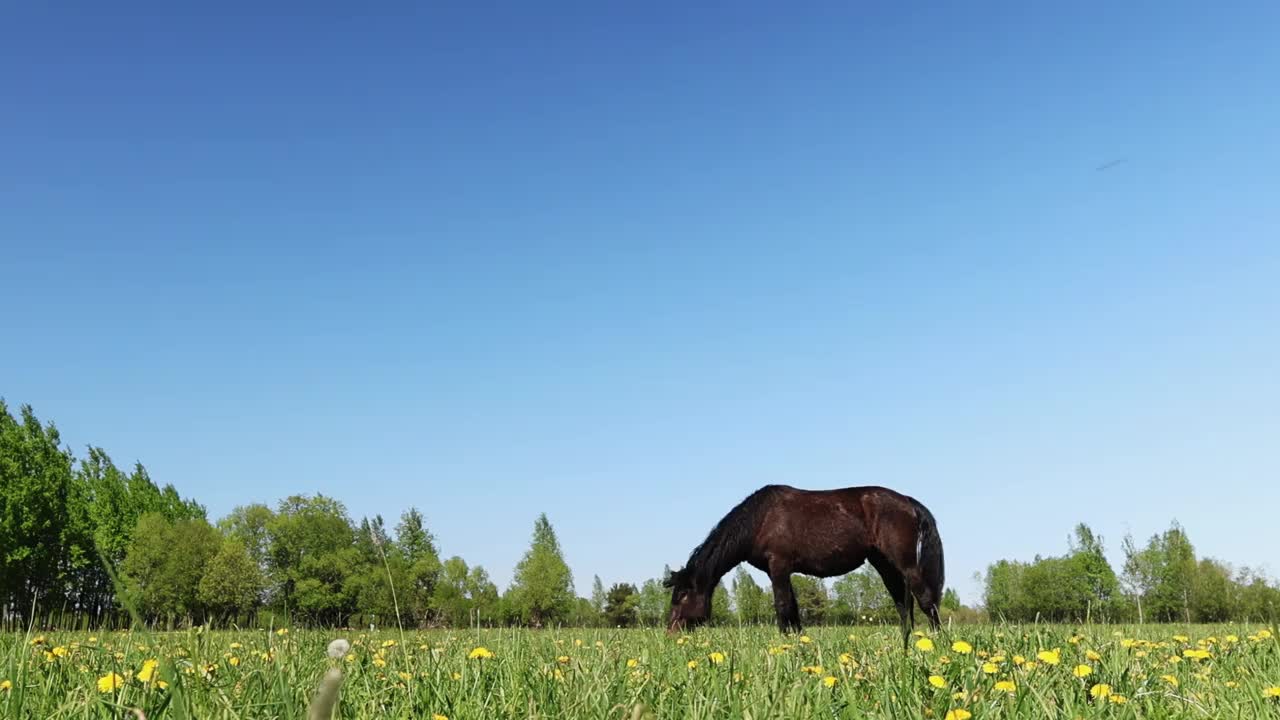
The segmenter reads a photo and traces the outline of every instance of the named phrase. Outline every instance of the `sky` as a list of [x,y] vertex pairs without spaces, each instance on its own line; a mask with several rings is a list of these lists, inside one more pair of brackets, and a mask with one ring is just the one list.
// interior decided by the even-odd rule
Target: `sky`
[[1280,498],[1280,183],[1280,49],[1276,3],[988,3],[933,7],[880,3],[603,4],[509,3],[250,4],[234,0],[198,10],[167,3],[10,3],[0,14],[0,397],[55,422],[73,451],[101,445],[122,467],[137,461],[220,518],[237,505],[321,492],[344,501],[353,518],[421,509],[446,556],[459,554],[505,587],[541,512],[549,514],[582,595],[592,580],[640,582],[676,566],[735,502],[768,482],[811,488],[882,484],[917,497],[934,511],[945,543],[948,584],[975,603],[988,562],[1064,553],[1074,524],[1085,521],[1103,536],[1114,562],[1126,532],[1140,541],[1180,521],[1200,554],[1280,574],[1275,509]]

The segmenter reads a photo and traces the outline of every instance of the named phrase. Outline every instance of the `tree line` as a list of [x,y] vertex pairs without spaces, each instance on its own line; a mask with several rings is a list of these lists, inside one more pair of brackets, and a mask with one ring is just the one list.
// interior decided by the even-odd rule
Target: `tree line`
[[1210,623],[1237,620],[1272,622],[1280,613],[1280,591],[1264,574],[1246,567],[1235,569],[1216,558],[1198,558],[1186,531],[1175,520],[1166,531],[1152,535],[1143,545],[1127,535],[1122,542],[1123,564],[1118,574],[1106,558],[1103,539],[1084,523],[1077,525],[1063,556],[1036,557],[1030,562],[1002,560],[989,566],[984,575],[984,609],[991,618],[1013,621],[1193,622]]
[[[671,598],[660,577],[607,587],[594,576],[589,597],[579,597],[554,529],[544,513],[535,519],[528,548],[505,591],[499,591],[484,568],[455,555],[445,558],[419,509],[409,508],[389,528],[381,516],[352,519],[341,501],[322,495],[294,495],[272,506],[242,505],[213,523],[202,505],[154,482],[140,463],[128,471],[117,467],[103,449],[91,445],[82,459],[64,447],[54,423],[41,423],[29,405],[15,416],[0,398],[0,619],[12,624],[33,618],[47,624],[111,627],[137,619],[157,625],[218,624],[402,625],[409,627],[494,625],[653,626],[664,622]],[[1280,608],[1280,591],[1261,575],[1246,569],[1236,572],[1214,559],[1197,559],[1185,532],[1177,525],[1140,547],[1126,537],[1124,568],[1117,574],[1106,559],[1102,542],[1085,524],[1077,527],[1066,555],[1023,562],[1002,560],[987,567],[982,608],[964,608],[953,588],[945,591],[943,615],[955,620],[1138,621],[1272,619]],[[792,579],[805,625],[896,622],[896,611],[876,572],[867,567],[829,582],[802,575]],[[712,623],[773,623],[773,594],[741,566],[717,586],[712,602]]]

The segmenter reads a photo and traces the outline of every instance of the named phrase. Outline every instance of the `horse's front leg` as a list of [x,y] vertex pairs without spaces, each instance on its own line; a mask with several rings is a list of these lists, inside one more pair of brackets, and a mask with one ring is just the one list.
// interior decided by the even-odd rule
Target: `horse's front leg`
[[774,595],[775,610],[780,631],[785,633],[801,631],[801,625],[797,600],[793,588],[789,572],[771,572],[770,577]]

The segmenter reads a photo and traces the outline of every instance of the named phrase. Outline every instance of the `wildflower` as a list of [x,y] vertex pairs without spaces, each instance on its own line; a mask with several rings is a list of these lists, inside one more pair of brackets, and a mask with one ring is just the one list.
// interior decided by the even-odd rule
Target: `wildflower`
[[1264,697],[1269,698],[1275,698],[1280,699],[1280,686],[1267,687],[1263,692]]
[[803,644],[810,644],[812,641],[810,637],[806,635],[802,635],[799,640]]
[[233,642],[228,646],[232,650],[237,650],[243,647],[241,643],[237,642]]
[[1201,649],[1187,649],[1183,651],[1183,656],[1190,659],[1197,660],[1209,659],[1212,655],[1209,651]]
[[1113,704],[1125,704],[1129,700],[1125,696],[1117,694],[1112,694],[1108,696],[1109,702]]
[[997,691],[1012,694],[1016,693],[1016,685],[1013,681],[1003,680],[995,683],[994,688]]
[[1023,656],[1019,655],[1013,655],[1013,661],[1016,666],[1020,666],[1024,664],[1026,660]]
[[237,666],[242,662],[239,658],[235,656],[228,659],[229,664],[233,666]]
[[289,631],[288,630],[287,628],[279,628],[276,632],[277,637],[278,636],[282,636],[287,635]]
[[918,639],[915,644],[918,649],[923,652],[930,652],[934,650],[934,644],[931,639],[925,637]]
[[952,644],[952,650],[957,653],[962,654],[970,654],[973,650],[972,646],[969,643],[962,641],[957,641]]
[[698,664],[696,660],[690,660],[686,663],[689,670],[695,670]]
[[142,667],[136,676],[138,680],[144,683],[150,683],[155,677],[156,671],[158,667],[158,662],[154,659],[149,659],[143,662]]
[[999,666],[991,662],[987,662],[982,665],[982,670],[984,674],[996,674],[999,670]]
[[1035,662],[1027,662],[1021,667],[1025,672],[1029,672],[1035,670],[1039,665]]
[[819,665],[814,665],[812,666],[804,666],[801,668],[801,672],[817,675],[823,674],[824,670],[823,666]]
[[1177,642],[1182,643],[1187,643],[1189,640],[1188,636],[1184,635],[1174,635],[1172,639]]
[[1230,689],[1234,689],[1234,688],[1238,687],[1238,683],[1234,681],[1225,681],[1224,686]]
[[123,677],[113,672],[98,679],[97,684],[97,688],[100,693],[110,693],[122,687],[125,681]]
[[1083,638],[1079,635],[1073,635],[1069,638],[1068,642],[1074,645],[1078,645]]
[[711,663],[718,665],[724,662],[726,656],[722,653],[717,651],[709,654],[708,657]]
[[1083,664],[1079,664],[1073,670],[1073,675],[1078,678],[1084,678],[1092,674],[1093,670],[1091,666]]
[[398,677],[403,681],[408,682],[412,677],[411,673],[406,672],[402,671],[398,673]]
[[973,716],[970,712],[961,708],[957,708],[949,711],[946,714],[944,720],[968,720]]
[[397,642],[393,639],[388,639],[381,644],[381,648],[391,648],[396,646]]
[[824,677],[822,681],[824,685],[828,688],[832,688],[836,685],[838,681],[836,677],[829,675]]
[[562,655],[557,657],[557,661],[562,664],[566,664],[570,661],[570,657],[566,655]]
[[1112,693],[1112,687],[1107,684],[1095,684],[1090,689],[1090,695],[1095,699],[1100,699],[1109,697]]
[[51,650],[51,654],[55,657],[65,657],[68,653],[67,647],[61,646],[56,646]]
[[469,653],[468,658],[473,660],[476,659],[486,659],[493,658],[494,654],[485,647],[481,646],[474,649]]
[[12,681],[6,679],[0,682],[0,691],[4,692],[11,691],[12,687]]
[[1056,665],[1060,663],[1061,655],[1059,650],[1056,649],[1051,651],[1040,651],[1037,655],[1038,659],[1048,665]]
[[1101,656],[1096,652],[1092,650],[1088,650],[1086,653],[1086,658],[1091,661],[1096,662],[1101,661]]
[[1224,640],[1229,643],[1238,643],[1239,639],[1237,635],[1231,634],[1226,636],[1225,636]]
[[627,660],[626,664],[627,668],[634,668],[638,666],[638,660],[633,658]]
[[451,677],[454,681],[458,681],[462,680],[462,676],[460,672],[456,672],[452,673]]
[[1174,687],[1179,687],[1179,681],[1175,676],[1166,674],[1161,676],[1161,679],[1170,685]]
[[850,666],[854,668],[860,666],[850,653],[841,653],[838,657],[840,664]]
[[1126,638],[1121,640],[1121,646],[1126,649],[1129,649],[1135,646],[1137,643],[1134,639],[1130,638]]
[[943,689],[947,687],[947,682],[943,677],[936,675],[932,675],[928,678],[928,682],[934,687],[939,689]]
[[450,720],[447,716],[440,714],[432,714],[432,720]]

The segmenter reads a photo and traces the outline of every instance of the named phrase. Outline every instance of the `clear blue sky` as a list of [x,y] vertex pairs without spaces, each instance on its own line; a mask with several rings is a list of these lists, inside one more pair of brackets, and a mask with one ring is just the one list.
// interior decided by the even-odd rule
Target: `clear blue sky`
[[592,579],[640,581],[678,564],[729,506],[765,482],[818,488],[881,483],[918,496],[936,511],[947,547],[949,580],[972,602],[980,589],[971,576],[995,558],[1061,553],[1074,523],[1088,520],[1116,552],[1126,531],[1142,539],[1179,519],[1201,552],[1279,572],[1280,418],[1280,6],[1266,1],[1215,7],[1175,3],[988,3],[941,10],[846,2],[792,8],[763,2],[696,10],[681,3],[627,5],[383,3],[370,7],[228,2],[190,16],[176,5],[11,3],[0,14],[0,274],[0,395],[55,421],[78,454],[91,442],[205,503],[215,518],[238,504],[318,491],[343,499],[354,516],[422,508],[446,553],[485,565],[503,586],[544,509],[558,531],[582,594]]

